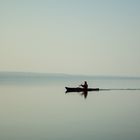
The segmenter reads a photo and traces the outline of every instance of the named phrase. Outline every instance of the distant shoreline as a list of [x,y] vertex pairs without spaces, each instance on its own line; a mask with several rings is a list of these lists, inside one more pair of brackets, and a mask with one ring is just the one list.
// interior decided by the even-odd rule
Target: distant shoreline
[[0,71],[0,78],[6,76],[6,77],[8,76],[12,77],[10,76],[15,77],[13,76],[20,77],[39,77],[37,76],[42,77],[51,77],[49,76],[54,77],[66,77],[64,78],[69,77],[74,77],[72,78],[77,77],[81,78],[79,77],[86,78],[92,78],[93,80],[93,78],[97,79],[95,78],[101,79],[99,78],[103,79],[102,78],[112,79],[116,78],[114,79],[133,79],[137,80],[136,79],[140,80],[140,77],[132,76],[117,76],[101,75],[91,75],[73,74],[57,73],[47,73],[31,72],[16,72]]

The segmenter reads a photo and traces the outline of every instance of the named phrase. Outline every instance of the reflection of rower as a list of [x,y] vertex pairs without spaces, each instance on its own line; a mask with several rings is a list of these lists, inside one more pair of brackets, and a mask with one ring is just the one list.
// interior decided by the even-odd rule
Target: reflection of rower
[[84,97],[86,100],[88,93],[88,92],[89,91],[85,90],[80,94],[85,96]]
[[84,84],[79,85],[82,86],[84,89],[85,90],[87,91],[88,87],[87,81],[85,81]]

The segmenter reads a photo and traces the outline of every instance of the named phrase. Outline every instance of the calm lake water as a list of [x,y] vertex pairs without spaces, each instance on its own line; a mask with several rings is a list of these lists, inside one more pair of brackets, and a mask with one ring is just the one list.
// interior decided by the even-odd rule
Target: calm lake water
[[27,76],[11,75],[6,75],[1,74],[0,77],[0,140],[140,140],[140,90],[121,90],[97,91],[89,92],[86,99],[79,93],[69,93],[65,94],[65,86],[70,86],[74,87],[80,84],[85,80],[87,80],[90,87],[98,87],[104,89],[140,89],[140,79],[132,78],[124,78],[102,77],[98,77],[62,76],[33,76],[29,77]]

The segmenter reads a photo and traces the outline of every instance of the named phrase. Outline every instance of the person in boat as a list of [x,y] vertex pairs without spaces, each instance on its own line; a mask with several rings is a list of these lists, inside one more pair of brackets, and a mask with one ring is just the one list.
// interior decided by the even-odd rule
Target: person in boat
[[86,80],[83,85],[82,83],[80,86],[84,88],[86,91],[88,89],[88,85]]

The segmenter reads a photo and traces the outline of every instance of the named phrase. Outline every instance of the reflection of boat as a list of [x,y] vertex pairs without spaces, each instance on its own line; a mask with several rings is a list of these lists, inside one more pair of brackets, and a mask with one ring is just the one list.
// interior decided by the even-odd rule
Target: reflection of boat
[[87,90],[83,88],[78,87],[74,88],[70,87],[64,87],[66,88],[66,92],[80,92],[93,91],[99,91],[99,88],[88,88]]

